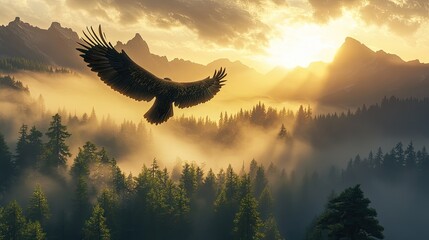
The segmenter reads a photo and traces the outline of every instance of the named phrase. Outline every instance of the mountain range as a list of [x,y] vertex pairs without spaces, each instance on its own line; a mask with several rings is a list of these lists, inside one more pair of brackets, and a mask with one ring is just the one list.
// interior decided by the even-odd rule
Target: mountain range
[[429,64],[420,63],[420,60],[406,61],[402,60],[399,56],[387,53],[382,50],[374,51],[358,41],[352,38],[347,37],[342,45],[337,52],[332,62],[328,64],[319,62],[310,64],[308,68],[297,68],[285,74],[282,79],[270,92],[276,98],[283,99],[308,100],[331,104],[347,106],[354,106],[363,104],[367,104],[380,101],[384,96],[411,97],[423,98],[429,96]]
[[[383,51],[374,51],[355,39],[347,37],[331,63],[314,62],[305,68],[301,67],[289,70],[278,67],[265,74],[260,73],[254,69],[238,61],[231,61],[227,59],[219,59],[205,65],[182,59],[168,60],[166,56],[161,56],[151,53],[149,46],[143,39],[141,35],[137,33],[132,39],[125,43],[117,42],[114,47],[119,50],[125,50],[132,59],[145,68],[160,77],[168,77],[180,81],[194,81],[213,74],[214,70],[220,67],[226,67],[228,71],[228,87],[224,90],[233,97],[256,96],[268,97],[277,101],[316,101],[330,104],[346,106],[355,106],[379,101],[382,97],[394,95],[400,97],[429,97],[429,64],[421,63],[417,60],[406,62],[396,55],[387,53]],[[75,49],[80,40],[78,35],[73,29],[62,27],[60,23],[53,22],[48,29],[42,29],[24,22],[18,17],[5,26],[0,26],[0,58],[21,58],[48,64],[55,66],[68,68],[78,72],[89,72],[87,68]]]

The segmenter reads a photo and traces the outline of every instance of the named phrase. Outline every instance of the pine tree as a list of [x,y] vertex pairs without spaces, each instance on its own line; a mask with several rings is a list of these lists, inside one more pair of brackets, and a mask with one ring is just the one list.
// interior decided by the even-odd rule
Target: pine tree
[[259,199],[259,201],[258,208],[261,215],[262,220],[266,220],[270,217],[273,212],[273,200],[269,187],[267,186],[262,193]]
[[185,191],[188,198],[191,198],[196,190],[197,189],[196,172],[195,166],[193,164],[191,165],[187,163],[185,163],[182,171],[180,182],[181,185]]
[[241,201],[239,210],[235,216],[234,221],[234,226],[233,231],[234,235],[234,239],[241,240],[255,240],[262,239],[263,235],[261,231],[262,226],[257,209],[257,205],[256,201],[253,197],[250,192],[241,200]]
[[259,198],[262,192],[265,188],[267,185],[268,181],[265,175],[265,170],[263,166],[261,165],[257,168],[256,173],[256,175],[253,181],[253,187],[254,185],[253,192],[255,197],[258,198]]
[[403,146],[402,142],[399,142],[395,147],[393,150],[394,154],[395,164],[395,170],[398,170],[398,168],[402,167],[404,162],[405,152],[404,154]]
[[29,152],[28,151],[28,129],[27,125],[23,124],[20,129],[19,133],[19,137],[17,143],[15,153],[16,151],[15,159],[15,163],[18,169],[21,170],[25,169],[28,165]]
[[327,229],[329,236],[335,239],[384,239],[383,232],[384,228],[381,226],[376,218],[377,214],[375,209],[369,207],[370,200],[364,197],[362,190],[360,189],[360,185],[356,185],[355,187],[351,187],[346,189],[337,197],[332,198],[328,203],[325,211],[321,216],[318,222],[318,226],[322,229]]
[[374,166],[377,170],[378,169],[382,166],[383,154],[381,147],[379,147],[374,158]]
[[86,142],[84,146],[80,148],[78,153],[71,168],[71,172],[74,177],[77,178],[81,176],[85,176],[85,177],[89,176],[90,172],[90,165],[96,162],[98,158],[98,155],[96,146],[90,142]]
[[41,137],[44,135],[39,130],[38,131],[34,125],[30,130],[30,132],[27,137],[28,141],[28,151],[31,155],[32,159],[31,158],[32,162],[29,164],[35,168],[40,167],[40,159],[43,152],[43,143]]
[[26,221],[21,208],[16,201],[13,201],[7,205],[3,210],[1,216],[0,223],[0,237],[3,237],[3,239],[14,240],[18,240],[23,239],[25,235]]
[[255,159],[252,159],[251,163],[250,161],[249,174],[250,179],[254,179],[256,175],[256,170],[257,172],[258,167],[257,163]]
[[0,132],[0,193],[5,190],[5,188],[10,184],[11,180],[14,175],[15,169],[14,165],[12,161],[12,156],[2,134]]
[[24,235],[23,240],[42,240],[46,239],[46,234],[43,230],[39,222],[37,221],[33,222],[31,221],[26,224],[23,235]]
[[106,219],[106,223],[107,227],[111,230],[111,234],[113,238],[116,234],[118,225],[118,220],[117,215],[118,213],[119,201],[117,196],[113,191],[106,189],[105,190],[104,189],[99,197],[98,196],[97,202],[99,205],[104,211],[104,215]]
[[49,217],[49,207],[47,199],[42,190],[40,186],[41,185],[37,185],[29,202],[29,204],[27,208],[27,215],[30,220],[37,221],[42,224],[46,223],[45,222]]
[[277,223],[274,217],[272,216],[271,216],[264,222],[263,231],[263,240],[281,240],[283,239],[278,229]]
[[280,139],[284,139],[288,137],[288,134],[286,129],[284,125],[285,124],[282,124],[280,130],[278,134],[278,138]]
[[211,205],[214,203],[217,194],[216,177],[211,168],[208,172],[203,184],[200,190],[200,196],[204,198],[210,206]]
[[81,230],[85,220],[90,214],[90,206],[87,180],[82,176],[77,179],[73,200],[72,223],[71,227],[72,229],[72,238],[76,239],[81,237]]
[[89,240],[110,240],[110,232],[106,224],[106,220],[104,216],[104,211],[100,206],[99,204],[96,204],[89,219],[85,222],[84,233],[84,239]]
[[230,165],[229,165],[224,176],[225,180],[222,188],[216,199],[215,204],[215,226],[218,230],[215,239],[231,239],[233,232],[233,221],[237,212],[239,208],[239,184],[238,177],[235,173]]
[[67,127],[61,124],[61,117],[59,114],[55,114],[52,118],[48,131],[46,134],[49,139],[46,145],[47,156],[48,166],[57,168],[62,167],[66,167],[67,158],[71,156],[69,149],[65,142],[67,138],[68,138],[72,135],[67,132]]
[[404,153],[405,155],[404,161],[404,165],[408,170],[412,170],[416,169],[417,165],[416,154],[414,148],[413,142],[411,141],[407,147]]

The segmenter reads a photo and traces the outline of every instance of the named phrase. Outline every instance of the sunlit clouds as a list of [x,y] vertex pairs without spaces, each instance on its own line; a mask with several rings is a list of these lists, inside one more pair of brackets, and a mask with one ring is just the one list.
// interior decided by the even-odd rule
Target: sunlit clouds
[[46,28],[55,21],[78,32],[88,26],[102,25],[111,42],[119,41],[126,42],[138,32],[149,45],[152,52],[170,59],[181,58],[204,64],[219,58],[227,58],[241,61],[263,72],[269,70],[278,65],[290,68],[297,66],[305,66],[314,61],[330,62],[337,49],[348,35],[375,49],[384,49],[389,52],[395,53],[407,60],[418,59],[429,62],[429,55],[423,53],[429,51],[427,28],[429,20],[429,2],[425,0],[368,0],[364,1],[354,0],[347,1],[335,0],[318,1],[314,0],[195,0],[190,1],[178,0],[167,1],[145,0],[106,1],[98,0],[0,0],[1,23],[6,24],[17,16],[23,20],[42,28]]

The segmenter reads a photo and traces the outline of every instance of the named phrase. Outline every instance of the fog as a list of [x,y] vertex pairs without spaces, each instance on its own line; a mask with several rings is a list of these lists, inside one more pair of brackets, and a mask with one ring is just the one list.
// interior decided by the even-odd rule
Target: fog
[[[145,128],[153,137],[153,155],[146,154],[137,148],[121,156],[120,163],[127,171],[138,172],[143,164],[151,162],[154,157],[168,167],[178,159],[185,161],[193,162],[203,165],[207,168],[225,168],[229,163],[238,168],[254,159],[273,159],[273,154],[278,156],[280,150],[275,150],[278,152],[267,151],[275,139],[279,126],[269,129],[240,129],[243,135],[234,148],[216,145],[203,139],[197,139],[176,134],[169,123],[157,126],[144,122]],[[96,78],[95,74],[86,75],[82,73],[64,74],[49,74],[25,72],[14,76],[25,85],[29,87],[32,98],[43,96],[44,104],[48,115],[59,111],[65,114],[64,119],[70,115],[80,117],[85,113],[89,115],[94,108],[99,120],[109,118],[114,124],[119,125],[126,121],[132,121],[136,124],[144,120],[143,115],[150,107],[153,102],[138,102],[116,92]],[[245,98],[232,95],[225,95],[222,90],[215,98],[206,103],[187,109],[174,108],[174,113],[176,118],[183,116],[188,117],[192,116],[196,118],[207,117],[217,122],[221,113],[236,113],[242,109],[250,109],[261,100],[269,106],[297,109],[300,103],[294,102],[284,103],[275,101],[265,97],[257,97],[249,96]],[[89,139],[83,139],[85,135],[91,135],[90,131],[95,131],[90,128],[83,128],[76,134],[72,133],[71,141],[74,157],[78,147]],[[22,124],[33,125],[33,122],[15,117],[15,129]],[[164,150],[168,145],[168,151]],[[43,128],[48,124],[44,123]]]
[[[364,192],[373,202],[371,206],[377,209],[381,224],[385,226],[387,239],[403,239],[411,236],[415,239],[425,236],[423,223],[428,213],[424,206],[429,194],[422,192],[412,179],[399,176],[397,181],[387,181],[376,174],[367,180],[363,170],[359,178],[346,179],[351,175],[348,162],[358,154],[364,158],[371,150],[374,154],[380,146],[386,154],[400,141],[406,146],[411,140],[417,150],[429,146],[428,129],[424,127],[428,119],[427,106],[429,101],[399,100],[391,99],[384,103],[346,113],[347,109],[307,102],[278,102],[266,97],[242,97],[220,93],[209,102],[187,109],[174,109],[175,117],[160,125],[150,125],[142,117],[152,103],[137,102],[112,90],[92,75],[78,74],[38,74],[25,72],[15,75],[16,80],[22,81],[29,89],[28,93],[2,89],[0,108],[0,131],[5,137],[11,151],[15,151],[20,125],[36,126],[44,134],[48,129],[51,116],[58,112],[71,135],[67,142],[73,155],[68,160],[68,170],[72,165],[80,149],[88,141],[94,143],[100,151],[104,147],[109,157],[114,157],[123,173],[138,176],[144,165],[149,166],[155,158],[162,169],[167,168],[173,179],[180,179],[181,166],[186,162],[200,167],[206,174],[212,168],[216,173],[230,165],[238,173],[243,166],[247,171],[251,161],[255,160],[266,168],[273,163],[279,171],[271,177],[274,196],[282,196],[277,191],[282,180],[288,182],[287,204],[277,203],[279,230],[290,239],[302,238],[312,219],[321,212],[331,190],[339,191],[354,184],[362,184]],[[63,189],[74,184],[69,172],[62,173],[60,177],[47,176],[32,169],[22,173],[2,202],[17,199],[25,206],[36,184],[42,185],[52,205],[52,210],[57,218],[61,207],[71,204],[72,193]],[[103,182],[91,177],[93,192],[100,193],[105,186]],[[283,123],[286,130],[286,137],[280,138],[280,130]],[[91,195],[91,203],[96,202],[96,195]],[[334,168],[334,177],[330,176]],[[407,114],[404,109],[411,109]],[[285,175],[278,174],[284,170]]]

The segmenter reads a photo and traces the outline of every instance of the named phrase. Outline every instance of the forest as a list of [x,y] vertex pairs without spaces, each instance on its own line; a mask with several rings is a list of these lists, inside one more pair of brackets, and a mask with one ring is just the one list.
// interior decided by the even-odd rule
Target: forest
[[68,69],[63,67],[56,67],[46,64],[24,58],[14,57],[4,57],[0,58],[0,72],[11,73],[12,73],[24,70],[37,72],[60,73],[68,73],[72,72]]
[[[278,110],[259,103],[249,110],[242,110],[236,113],[221,113],[219,120],[181,116],[168,122],[165,127],[185,142],[190,142],[198,148],[206,148],[207,144],[218,149],[242,149],[236,153],[252,151],[245,147],[248,132],[263,131],[261,140],[281,147],[280,155],[262,155],[247,159],[237,153],[235,162],[221,162],[217,166],[206,164],[205,159],[176,161],[161,156],[155,140],[159,133],[142,122],[137,124],[126,120],[118,124],[108,116],[98,117],[94,109],[90,114],[76,115],[63,110],[53,114],[45,110],[42,96],[35,100],[31,97],[27,88],[11,77],[5,77],[0,91],[14,91],[15,99],[1,99],[16,114],[12,117],[3,111],[0,117],[0,207],[0,236],[13,232],[20,239],[125,239],[185,239],[328,239],[333,233],[323,227],[331,203],[350,194],[356,194],[364,199],[370,215],[379,220],[374,237],[381,238],[381,232],[388,239],[419,239],[425,235],[424,220],[429,213],[424,206],[429,199],[429,193],[424,183],[428,181],[429,160],[426,146],[429,99],[412,99],[384,98],[380,103],[340,113],[315,114],[310,106],[300,106],[297,111],[284,109]],[[290,154],[301,140],[312,146],[312,154],[292,167],[288,164],[294,156]],[[140,170],[131,172],[127,166],[130,152],[136,153]],[[341,149],[348,143],[363,142],[360,148]],[[366,141],[377,136],[391,141]],[[242,221],[250,221],[249,228],[243,229]],[[220,151],[216,151],[220,162],[225,155]],[[398,221],[408,227],[397,228]],[[10,217],[16,225],[10,229]]]
[[[144,165],[137,176],[122,172],[115,159],[110,157],[105,149],[87,141],[80,149],[69,168],[66,163],[71,156],[67,140],[71,135],[61,121],[61,116],[57,114],[52,117],[47,133],[47,141],[43,142],[42,133],[34,126],[29,129],[27,125],[21,125],[14,155],[11,152],[0,134],[0,169],[1,173],[0,200],[2,208],[0,233],[8,240],[12,233],[21,236],[15,239],[113,239],[202,239],[284,239],[297,239],[292,234],[303,214],[310,213],[309,208],[315,208],[313,199],[320,195],[332,200],[336,194],[331,191],[359,183],[365,186],[379,180],[388,184],[409,184],[427,197],[428,193],[424,183],[429,180],[429,156],[425,147],[416,151],[411,141],[405,148],[401,142],[385,153],[380,147],[363,158],[358,155],[350,160],[346,169],[339,170],[332,166],[327,176],[314,172],[299,179],[292,173],[289,177],[284,169],[280,169],[273,163],[265,166],[252,160],[249,166],[244,166],[237,172],[230,166],[216,172],[211,169],[206,171],[195,163],[187,163],[170,171],[160,166],[155,158],[149,166]],[[316,234],[318,230],[310,225],[306,227],[306,239],[324,239],[322,233]],[[23,182],[34,188],[22,189]],[[283,128],[277,138],[284,139]],[[14,199],[17,195],[24,208]]]

